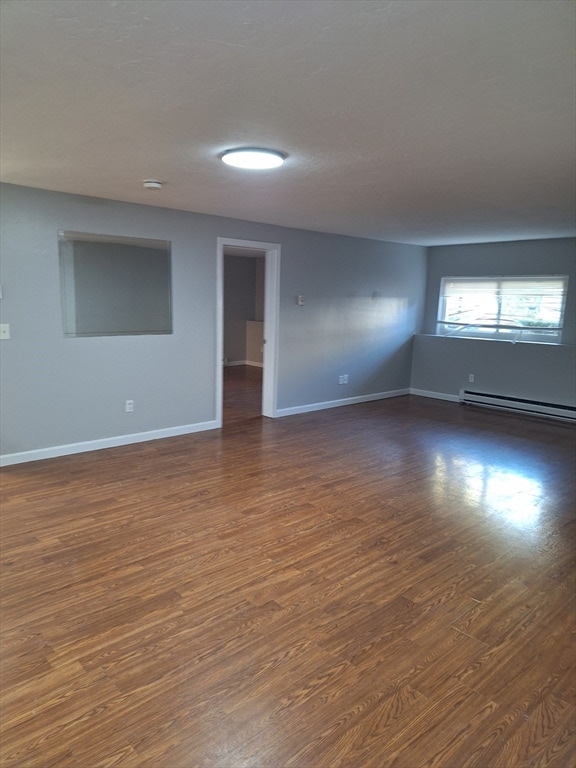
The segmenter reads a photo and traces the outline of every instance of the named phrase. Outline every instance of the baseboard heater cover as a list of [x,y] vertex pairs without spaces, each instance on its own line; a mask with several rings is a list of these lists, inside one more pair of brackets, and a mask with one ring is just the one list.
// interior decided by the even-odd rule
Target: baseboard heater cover
[[460,393],[460,403],[488,407],[519,413],[529,414],[564,420],[576,423],[576,407],[546,402],[506,396],[490,393],[480,392],[462,389]]

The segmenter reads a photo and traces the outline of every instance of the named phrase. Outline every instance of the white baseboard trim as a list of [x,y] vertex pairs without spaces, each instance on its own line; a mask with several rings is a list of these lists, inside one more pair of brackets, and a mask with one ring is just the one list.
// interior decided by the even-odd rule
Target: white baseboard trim
[[408,391],[413,395],[454,402],[460,402],[460,399],[458,395],[454,395],[412,388]]
[[7,466],[57,457],[98,450],[143,442],[188,434],[220,428],[216,420],[200,423],[107,438],[32,450],[18,453],[0,455],[0,466]]
[[224,364],[225,367],[240,366],[251,366],[256,367],[263,368],[263,363],[250,361],[246,360],[241,360],[239,361],[229,361]]
[[[61,445],[15,453],[0,455],[0,467],[35,461],[132,444],[216,429],[222,426],[214,420],[206,422],[107,438],[70,444]],[[408,394],[455,402],[459,402],[459,396],[411,388],[397,390],[367,395],[280,409],[276,410],[275,417],[281,417],[367,402],[401,396]],[[228,363],[226,365],[260,365],[244,361]]]
[[401,389],[392,391],[373,394],[317,403],[301,406],[279,409],[276,411],[275,416],[280,417],[293,415],[355,404],[401,396],[410,394],[410,389]]

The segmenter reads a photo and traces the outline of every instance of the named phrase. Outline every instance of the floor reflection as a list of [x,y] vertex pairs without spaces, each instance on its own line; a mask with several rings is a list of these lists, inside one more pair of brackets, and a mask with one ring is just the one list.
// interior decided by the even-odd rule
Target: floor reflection
[[483,506],[484,510],[488,513],[499,516],[501,520],[511,524],[518,528],[528,529],[536,526],[541,515],[542,485],[536,480],[513,471],[491,466],[485,466],[472,461],[465,465],[463,479],[464,487],[469,496]]
[[528,461],[526,467],[521,468],[517,456],[508,454],[508,458],[495,456],[493,450],[486,461],[479,460],[477,451],[472,451],[473,457],[449,449],[435,454],[435,494],[449,493],[452,497],[456,493],[469,508],[481,509],[484,514],[493,518],[495,522],[506,524],[520,530],[527,531],[536,529],[540,524],[546,499],[545,480],[537,475],[537,469]]

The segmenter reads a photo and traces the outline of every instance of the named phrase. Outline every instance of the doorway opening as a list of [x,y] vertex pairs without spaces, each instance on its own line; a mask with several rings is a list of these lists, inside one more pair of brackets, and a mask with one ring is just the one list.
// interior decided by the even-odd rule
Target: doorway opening
[[244,365],[238,366],[229,366],[225,365],[223,369],[223,426],[245,427],[257,420],[262,420],[261,408],[263,369],[257,367]]
[[262,415],[274,418],[276,414],[277,374],[277,349],[279,294],[280,245],[276,244],[225,238],[218,238],[217,354],[216,359],[216,421],[221,428],[225,412],[232,418]]

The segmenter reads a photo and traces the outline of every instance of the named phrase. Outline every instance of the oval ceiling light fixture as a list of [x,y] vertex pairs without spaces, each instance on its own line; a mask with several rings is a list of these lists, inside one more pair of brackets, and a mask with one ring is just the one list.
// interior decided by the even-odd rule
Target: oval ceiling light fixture
[[227,164],[238,168],[254,170],[262,170],[275,168],[281,166],[284,162],[286,158],[285,154],[279,151],[252,147],[244,147],[225,151],[220,155],[220,159]]
[[142,181],[144,187],[147,189],[161,189],[163,185],[161,181],[157,180],[149,179]]

